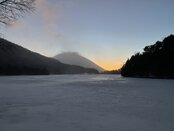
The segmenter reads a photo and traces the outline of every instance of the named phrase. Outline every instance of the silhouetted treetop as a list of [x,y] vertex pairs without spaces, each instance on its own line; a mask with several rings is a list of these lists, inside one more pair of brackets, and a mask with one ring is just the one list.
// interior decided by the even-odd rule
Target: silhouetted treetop
[[124,76],[141,77],[147,77],[170,78],[174,78],[174,35],[171,35],[167,37],[162,41],[158,41],[153,45],[146,46],[144,49],[144,52],[135,54],[129,59],[127,61],[121,70],[121,74]]

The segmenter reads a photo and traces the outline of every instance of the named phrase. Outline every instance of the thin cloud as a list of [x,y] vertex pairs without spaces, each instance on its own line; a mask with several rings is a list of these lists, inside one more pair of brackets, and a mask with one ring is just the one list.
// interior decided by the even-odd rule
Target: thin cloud
[[56,34],[55,37],[56,40],[64,40],[65,36],[61,34]]
[[60,16],[62,11],[60,5],[56,2],[52,0],[37,0],[36,3],[36,8],[41,18],[42,23],[43,21],[43,26],[42,30],[43,29],[46,36],[54,39],[59,41],[63,41],[64,40],[64,36],[63,35],[56,32],[55,31],[56,26],[58,26],[58,22],[59,16]]
[[10,27],[12,27],[14,29],[21,29],[26,27],[26,23],[22,21],[18,20],[17,22],[16,20],[13,24],[12,23]]
[[52,25],[56,24],[58,16],[60,15],[60,12],[57,6],[47,0],[37,0],[36,3],[36,7],[38,10],[43,20],[44,24],[46,24],[46,26],[54,26]]
[[54,32],[49,30],[48,32],[47,30],[47,36],[51,37],[50,38],[60,42],[60,41],[64,41],[65,40],[65,36],[62,34]]

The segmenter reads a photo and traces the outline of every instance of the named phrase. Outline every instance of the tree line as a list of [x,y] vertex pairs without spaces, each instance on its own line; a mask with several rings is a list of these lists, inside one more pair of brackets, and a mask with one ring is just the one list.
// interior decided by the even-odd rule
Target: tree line
[[134,55],[129,59],[126,62],[123,66],[121,70],[121,72],[122,76],[137,77],[145,77],[164,78],[174,78],[174,35],[171,35],[167,37],[162,41],[157,41],[155,44],[148,46],[145,47],[143,52],[141,53],[137,53]]

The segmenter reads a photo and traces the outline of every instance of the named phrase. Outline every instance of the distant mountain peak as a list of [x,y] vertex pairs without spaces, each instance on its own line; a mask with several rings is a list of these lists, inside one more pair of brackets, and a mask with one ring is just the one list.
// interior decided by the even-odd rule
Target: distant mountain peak
[[75,66],[66,64],[64,64],[55,59],[44,56],[37,53],[24,48],[24,47],[17,45],[4,39],[1,39],[0,37],[0,75],[39,75],[58,74],[82,74],[86,73],[93,74],[97,74],[98,72],[97,70],[90,68],[84,68],[79,66]]
[[63,63],[73,65],[81,66],[87,68],[93,68],[99,71],[100,72],[106,71],[104,69],[96,64],[92,61],[79,54],[78,52],[64,52],[62,53],[61,53],[55,56],[54,58],[58,60]]

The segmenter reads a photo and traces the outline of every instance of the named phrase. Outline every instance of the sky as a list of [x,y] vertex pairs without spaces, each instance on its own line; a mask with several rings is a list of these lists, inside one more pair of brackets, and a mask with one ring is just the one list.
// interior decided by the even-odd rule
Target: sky
[[127,59],[137,52],[142,51],[145,46],[153,44],[158,40],[161,40],[165,37],[171,34],[174,34],[174,7],[173,9],[174,1],[172,0],[36,0],[35,10],[33,12],[26,14],[21,18],[8,27],[0,28],[0,32],[2,32],[4,38],[9,40],[26,48],[39,53],[43,55],[51,57],[63,52],[77,52],[83,56],[88,58],[105,69],[109,70],[118,69],[125,63]]

